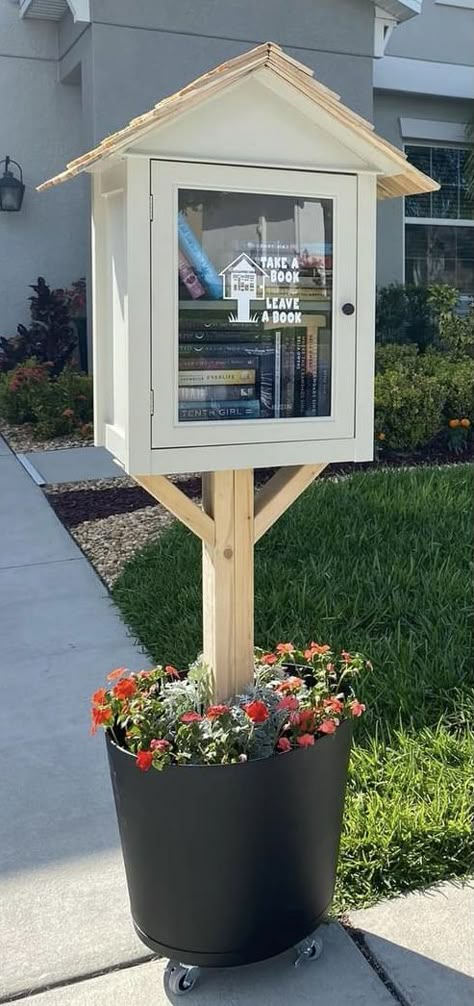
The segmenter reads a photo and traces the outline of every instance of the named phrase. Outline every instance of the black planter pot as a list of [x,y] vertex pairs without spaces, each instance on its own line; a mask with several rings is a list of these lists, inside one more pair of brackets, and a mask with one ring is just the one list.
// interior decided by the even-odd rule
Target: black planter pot
[[245,965],[276,955],[310,935],[329,906],[333,896],[352,731],[351,721],[345,721],[333,735],[321,738],[311,747],[239,765],[171,767],[161,772],[154,770],[143,773],[136,767],[134,757],[116,745],[107,734],[107,747],[134,925],[141,940],[154,951],[186,963],[214,967]]

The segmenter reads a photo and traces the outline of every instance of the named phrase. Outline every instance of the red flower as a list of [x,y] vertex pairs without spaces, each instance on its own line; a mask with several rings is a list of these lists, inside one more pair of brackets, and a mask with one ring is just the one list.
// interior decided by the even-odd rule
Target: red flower
[[313,746],[315,742],[315,739],[313,734],[306,733],[297,738],[297,744],[302,747],[306,747]]
[[282,736],[278,741],[276,747],[280,752],[286,752],[291,750],[292,745],[288,738]]
[[146,772],[151,768],[153,761],[153,751],[149,750],[142,750],[137,753],[136,758],[136,766],[142,771]]
[[150,744],[150,749],[152,752],[156,751],[159,753],[166,753],[170,747],[170,742],[165,739],[153,739]]
[[324,700],[323,704],[326,710],[332,712],[337,713],[341,713],[344,708],[344,704],[341,700],[334,696],[330,698],[325,700]]
[[104,688],[100,688],[94,692],[92,696],[92,703],[97,706],[103,704],[105,700],[108,691]]
[[276,691],[284,693],[297,690],[304,684],[303,679],[295,676],[290,676],[286,678],[276,687]]
[[321,733],[328,734],[334,734],[339,723],[338,719],[327,719],[322,722],[318,728]]
[[277,662],[277,658],[275,654],[273,653],[266,653],[268,654],[264,654],[261,658],[261,663],[268,665],[272,665],[276,663]]
[[261,701],[255,700],[249,703],[248,703],[242,707],[250,719],[255,723],[264,723],[269,717],[268,707]]
[[132,697],[135,693],[137,689],[136,686],[136,682],[131,678],[118,681],[118,682],[113,689],[113,693],[116,698],[121,700]]
[[112,681],[119,680],[117,679],[121,678],[126,671],[126,668],[120,667],[111,671],[107,676],[107,680]]
[[215,719],[220,717],[230,712],[230,706],[224,704],[210,706],[207,710],[206,715],[207,719]]
[[178,679],[179,681],[180,677],[179,673],[177,670],[174,666],[170,665],[166,665],[165,668],[165,673],[171,678]]
[[201,715],[194,711],[190,711],[183,714],[180,718],[182,723],[189,724],[200,721],[202,719]]
[[286,654],[284,653],[292,654],[295,648],[292,643],[279,643],[276,647],[276,651],[281,654]]
[[281,699],[276,707],[277,711],[283,710],[296,711],[299,707],[299,703],[295,696],[286,696]]
[[96,734],[98,726],[109,724],[113,717],[112,711],[108,708],[93,707],[91,711],[91,718],[92,722],[91,729],[91,734]]
[[353,716],[359,717],[366,711],[366,706],[358,701],[355,700],[350,703],[350,708]]

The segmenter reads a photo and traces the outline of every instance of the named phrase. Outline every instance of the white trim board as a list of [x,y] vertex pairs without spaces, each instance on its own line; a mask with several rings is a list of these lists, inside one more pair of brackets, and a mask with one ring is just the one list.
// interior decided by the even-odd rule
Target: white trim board
[[458,7],[458,8],[474,10],[474,0],[435,0],[435,3],[440,5]]
[[466,124],[461,122],[453,122],[437,121],[404,117],[400,117],[400,128],[401,134],[404,139],[417,140],[427,140],[435,142],[445,142],[469,145],[466,136]]
[[429,61],[391,56],[385,56],[373,62],[373,87],[384,90],[469,99],[474,98],[474,66]]

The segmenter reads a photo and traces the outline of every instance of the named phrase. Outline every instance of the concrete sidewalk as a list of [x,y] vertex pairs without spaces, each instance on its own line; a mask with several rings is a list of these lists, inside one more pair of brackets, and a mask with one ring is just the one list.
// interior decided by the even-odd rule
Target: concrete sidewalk
[[[18,1000],[36,1006],[161,1006],[169,1002],[163,990],[163,962],[142,963],[149,956],[132,929],[102,736],[88,737],[88,699],[111,668],[122,664],[138,670],[147,661],[130,640],[104,586],[51,510],[43,494],[0,438],[0,665],[3,688],[0,716],[0,869],[1,943],[0,1004]],[[197,1006],[347,1006],[394,1006],[396,1000],[341,926],[332,925],[323,930],[324,952],[320,960],[294,970],[292,952],[251,968],[204,973],[190,1000]],[[369,913],[356,913],[354,923],[390,942],[400,954],[390,957],[385,946],[373,945],[395,987],[408,989],[410,1006],[437,1006],[449,998],[451,1006],[467,1006],[472,1002],[463,960],[451,949],[442,964],[444,1000],[425,997],[419,983],[410,983],[404,939],[409,932],[409,946],[429,958],[429,949],[417,946],[416,923],[410,929],[401,907],[399,928],[385,929],[402,899],[386,905],[376,925]],[[456,934],[454,914],[448,928]],[[429,933],[429,916],[423,924]]]

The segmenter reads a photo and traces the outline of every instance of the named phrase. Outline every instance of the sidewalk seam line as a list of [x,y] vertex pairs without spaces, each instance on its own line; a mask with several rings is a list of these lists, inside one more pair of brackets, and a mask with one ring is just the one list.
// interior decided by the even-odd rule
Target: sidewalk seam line
[[348,919],[343,925],[346,932],[355,944],[371,968],[392,996],[400,1006],[413,1006],[390,977],[388,973],[369,946],[364,931],[353,925]]
[[0,998],[0,1006],[7,1006],[12,1003],[60,989],[65,988],[111,974],[134,968],[160,959],[159,955],[154,954],[152,955],[144,955],[141,957],[104,968],[78,975],[65,979],[59,979],[53,982],[32,988],[23,990]]
[[72,556],[64,559],[50,560],[45,560],[36,562],[15,564],[4,566],[0,566],[0,573],[6,570],[28,568],[53,565],[59,564],[63,564],[84,559],[84,553],[76,556]]

